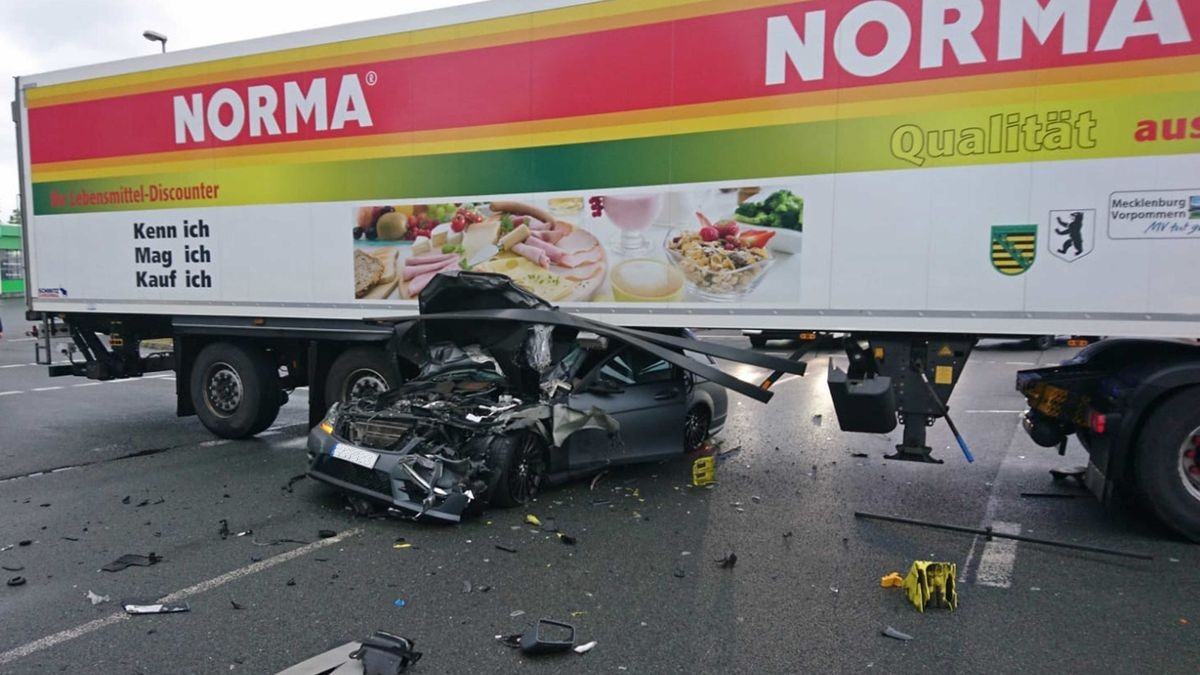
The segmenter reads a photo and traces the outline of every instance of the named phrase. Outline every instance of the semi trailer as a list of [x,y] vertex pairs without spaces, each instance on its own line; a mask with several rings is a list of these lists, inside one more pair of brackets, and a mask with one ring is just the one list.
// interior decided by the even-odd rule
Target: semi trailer
[[905,428],[895,458],[937,462],[925,441],[926,428],[946,415],[952,392],[979,336],[1108,335],[1063,366],[1018,373],[1017,386],[1031,402],[1025,425],[1036,443],[1061,448],[1073,436],[1090,452],[1089,485],[1105,500],[1128,486],[1177,531],[1200,541],[1200,351],[1188,341],[1200,335],[1200,294],[1191,281],[1200,244],[1200,6],[1183,0],[534,0],[496,1],[16,78],[13,108],[19,155],[29,318],[40,322],[39,361],[50,362],[52,341],[70,341],[72,363],[49,365],[51,375],[111,379],[175,371],[177,408],[222,437],[244,437],[268,428],[290,389],[307,385],[314,426],[332,402],[399,385],[402,375],[387,347],[397,319],[414,315],[422,289],[449,269],[496,273],[564,310],[626,327],[747,329],[844,335],[848,366],[830,368],[830,393],[844,431],[882,433]]

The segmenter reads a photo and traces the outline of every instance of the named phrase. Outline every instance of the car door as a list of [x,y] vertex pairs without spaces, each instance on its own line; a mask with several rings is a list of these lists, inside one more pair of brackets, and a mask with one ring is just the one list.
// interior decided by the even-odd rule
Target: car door
[[683,445],[682,427],[686,404],[685,382],[681,371],[669,363],[642,350],[626,346],[617,349],[582,378],[579,390],[570,397],[570,405],[577,410],[588,411],[594,406],[614,417],[620,423],[620,442],[613,446],[599,442],[600,432],[588,432],[569,448],[572,468],[589,468],[608,463],[621,463],[679,454]]

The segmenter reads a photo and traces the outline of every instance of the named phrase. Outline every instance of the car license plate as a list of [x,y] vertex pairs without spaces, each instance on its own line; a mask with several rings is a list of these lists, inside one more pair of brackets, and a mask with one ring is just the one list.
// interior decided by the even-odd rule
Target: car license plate
[[333,449],[332,456],[355,464],[369,469],[373,469],[379,457],[377,453],[339,443]]

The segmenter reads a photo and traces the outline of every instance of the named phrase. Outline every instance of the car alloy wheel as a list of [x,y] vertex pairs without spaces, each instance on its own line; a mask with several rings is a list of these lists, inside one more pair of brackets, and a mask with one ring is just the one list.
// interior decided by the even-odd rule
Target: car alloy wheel
[[711,417],[707,409],[701,405],[695,405],[688,413],[684,422],[684,430],[685,452],[691,452],[700,448],[708,437]]

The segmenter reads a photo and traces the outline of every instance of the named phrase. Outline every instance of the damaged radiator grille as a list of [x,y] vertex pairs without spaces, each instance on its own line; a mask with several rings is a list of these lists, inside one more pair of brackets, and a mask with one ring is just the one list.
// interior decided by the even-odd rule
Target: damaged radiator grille
[[366,447],[384,449],[393,449],[410,430],[411,426],[404,422],[383,419],[347,420],[343,430],[343,437],[354,444]]
[[390,477],[384,472],[370,469],[330,456],[321,456],[315,470],[332,478],[347,482],[391,498],[392,493]]

